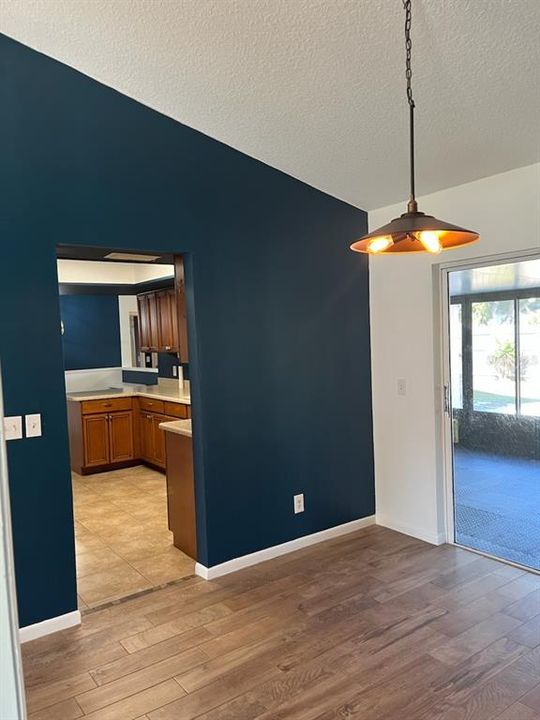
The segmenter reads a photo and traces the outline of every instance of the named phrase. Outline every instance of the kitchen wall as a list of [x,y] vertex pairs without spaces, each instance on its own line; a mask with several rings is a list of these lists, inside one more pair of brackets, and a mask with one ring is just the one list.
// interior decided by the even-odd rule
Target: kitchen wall
[[[437,352],[441,330],[438,324],[438,294],[434,286],[433,271],[441,262],[470,258],[481,258],[518,250],[540,249],[540,165],[536,164],[456,187],[420,198],[419,209],[448,221],[480,232],[481,240],[472,246],[438,256],[422,255],[370,258],[371,345],[372,359],[374,435],[377,520],[382,524],[432,542],[441,542],[445,539],[442,463],[438,426],[441,410],[441,389],[437,366]],[[374,229],[404,212],[404,203],[369,212],[369,228]],[[397,396],[397,378],[405,378],[407,385],[407,396]]]
[[121,360],[122,367],[129,368],[135,366],[132,357],[131,328],[131,315],[138,315],[138,307],[136,295],[121,295],[117,297],[118,305],[120,332]]
[[[371,407],[368,259],[349,252],[349,244],[366,230],[367,214],[157,113],[55,61],[1,36],[0,135],[3,139],[0,185],[3,253],[0,269],[0,354],[4,368],[6,412],[11,415],[42,412],[43,437],[8,443],[20,621],[24,626],[77,608],[71,494],[55,247],[59,243],[185,254],[197,504],[197,535],[200,563],[209,566],[374,513]],[[305,513],[293,514],[293,494],[305,492]],[[34,372],[37,352],[41,371]]]
[[77,370],[99,368],[118,367],[122,364],[119,311],[119,298],[115,295],[60,295],[60,314],[64,330],[62,338],[64,357],[64,366],[66,370]]

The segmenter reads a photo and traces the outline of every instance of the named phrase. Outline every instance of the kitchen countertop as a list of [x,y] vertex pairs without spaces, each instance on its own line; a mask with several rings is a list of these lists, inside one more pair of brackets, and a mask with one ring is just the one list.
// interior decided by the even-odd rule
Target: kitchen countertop
[[192,423],[191,419],[185,419],[183,420],[179,420],[161,423],[159,426],[162,430],[169,432],[186,436],[191,437],[192,435]]
[[176,391],[170,388],[161,388],[158,386],[132,386],[121,388],[113,388],[101,390],[86,391],[67,393],[67,400],[80,402],[90,400],[96,400],[117,398],[124,397],[145,397],[157,399],[189,405],[191,404],[191,400],[190,395],[181,393],[179,387]]

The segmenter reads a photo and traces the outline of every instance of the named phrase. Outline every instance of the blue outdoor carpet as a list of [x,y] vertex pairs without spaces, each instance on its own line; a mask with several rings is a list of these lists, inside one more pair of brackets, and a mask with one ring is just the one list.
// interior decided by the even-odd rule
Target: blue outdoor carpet
[[454,455],[455,519],[455,542],[536,569],[540,569],[540,461],[492,455],[487,453],[466,450],[457,448]]

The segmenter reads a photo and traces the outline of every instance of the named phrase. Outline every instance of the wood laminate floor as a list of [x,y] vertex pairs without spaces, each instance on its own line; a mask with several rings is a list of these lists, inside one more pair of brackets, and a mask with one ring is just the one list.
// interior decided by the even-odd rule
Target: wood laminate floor
[[435,547],[376,526],[329,541],[211,582],[195,578],[84,616],[82,626],[23,645],[23,653],[29,711],[31,720],[72,720],[83,717],[93,720],[315,720],[540,720],[540,577],[449,545]]
[[173,545],[172,533],[168,529],[166,479],[164,474],[141,465],[124,469],[82,476],[72,472],[74,505],[77,581],[80,610],[95,607],[193,574],[195,562]]

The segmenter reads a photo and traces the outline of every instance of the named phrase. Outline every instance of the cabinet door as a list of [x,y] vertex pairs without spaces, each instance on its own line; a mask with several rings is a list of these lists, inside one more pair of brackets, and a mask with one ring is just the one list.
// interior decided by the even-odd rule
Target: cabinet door
[[140,415],[139,429],[140,435],[140,439],[141,457],[148,462],[155,462],[154,458],[155,454],[154,449],[154,434],[153,415],[143,411]]
[[159,321],[157,301],[157,297],[155,293],[151,293],[147,295],[148,301],[150,324],[150,350],[156,353],[159,349],[160,338],[159,335]]
[[166,466],[165,432],[159,428],[159,424],[167,421],[171,419],[161,415],[153,415],[153,429],[154,451],[154,458],[153,462],[160,467],[165,468]]
[[159,323],[159,343],[161,351],[172,352],[176,350],[173,334],[172,299],[171,292],[167,290],[156,293],[157,303],[157,308]]
[[174,352],[179,352],[180,345],[179,340],[179,327],[178,306],[176,294],[176,289],[170,289],[168,292],[169,303],[171,319],[172,341],[172,347]]
[[107,414],[98,414],[94,415],[83,416],[84,461],[84,467],[90,467],[109,464],[109,426]]
[[133,429],[133,416],[131,411],[117,412],[109,414],[109,447],[110,463],[132,460],[134,456]]
[[140,295],[137,297],[138,305],[140,349],[146,351],[150,350],[151,344],[150,321],[150,312],[149,308],[148,295]]

